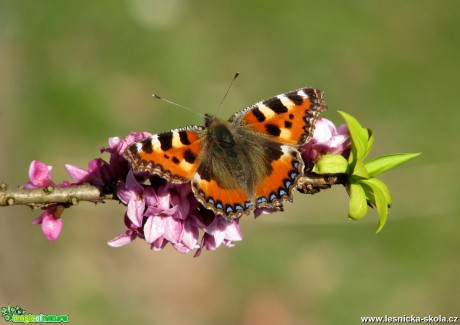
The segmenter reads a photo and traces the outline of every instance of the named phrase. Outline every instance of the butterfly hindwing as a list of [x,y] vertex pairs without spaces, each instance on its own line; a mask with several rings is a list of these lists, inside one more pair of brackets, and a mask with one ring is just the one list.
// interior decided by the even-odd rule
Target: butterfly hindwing
[[200,163],[201,143],[201,134],[204,128],[197,126],[191,126],[155,135],[131,144],[125,151],[124,156],[131,164],[136,172],[147,172],[158,175],[173,183],[183,183],[189,181],[195,173]]
[[271,171],[268,175],[258,182],[255,191],[257,208],[274,208],[282,205],[282,202],[287,201],[292,201],[292,192],[295,188],[299,179],[303,174],[304,163],[298,150],[288,145],[280,145],[281,155],[278,159],[271,161]]
[[320,113],[327,108],[323,100],[323,92],[316,88],[301,88],[257,103],[233,115],[230,119],[231,123],[248,125],[261,134],[265,134],[276,141],[293,145],[298,146],[302,145],[309,141],[313,133],[314,128],[314,124]]

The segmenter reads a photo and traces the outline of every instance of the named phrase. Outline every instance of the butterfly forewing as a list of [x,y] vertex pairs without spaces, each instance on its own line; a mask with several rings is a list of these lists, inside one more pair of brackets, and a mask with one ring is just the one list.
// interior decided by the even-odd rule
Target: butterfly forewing
[[160,176],[173,183],[183,183],[188,181],[192,178],[196,171],[200,161],[201,145],[202,133],[204,128],[197,126],[192,126],[184,128],[178,129],[168,132],[158,134],[136,142],[129,146],[125,151],[124,156],[131,164],[136,172],[149,172]]
[[237,113],[230,118],[231,123],[246,124],[253,128],[256,132],[268,136],[277,141],[297,146],[305,144],[311,137],[313,133],[315,123],[320,113],[327,108],[323,100],[323,92],[315,88],[301,88],[257,103]]

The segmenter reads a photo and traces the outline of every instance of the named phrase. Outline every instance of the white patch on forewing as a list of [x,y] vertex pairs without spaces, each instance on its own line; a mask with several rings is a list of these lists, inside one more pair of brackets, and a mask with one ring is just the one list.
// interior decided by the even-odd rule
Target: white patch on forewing
[[[159,149],[161,149],[161,144],[158,139],[158,135],[154,135],[149,138],[151,142],[153,151],[155,151]],[[140,144],[139,142],[138,144]],[[142,145],[141,146],[142,148]]]
[[295,107],[295,104],[287,97],[283,95],[278,95],[280,96],[277,96],[280,100],[283,105],[288,109],[288,111],[292,110],[293,107]]
[[276,114],[273,110],[261,103],[258,103],[257,105],[259,109],[264,115],[266,119],[267,120],[273,118]]
[[309,98],[309,96],[305,93],[303,89],[300,90],[296,93],[304,98]]
[[180,139],[179,132],[175,131],[173,133],[172,141],[172,145],[174,148],[178,148],[183,147],[183,145]]
[[138,142],[136,143],[135,144],[137,151],[137,152],[141,152],[142,150],[142,143]]

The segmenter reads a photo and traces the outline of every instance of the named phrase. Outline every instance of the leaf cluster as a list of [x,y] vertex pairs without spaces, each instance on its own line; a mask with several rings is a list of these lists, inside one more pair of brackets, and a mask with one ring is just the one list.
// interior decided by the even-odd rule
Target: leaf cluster
[[339,111],[348,126],[351,138],[351,151],[348,159],[339,154],[324,155],[318,160],[312,171],[318,174],[347,174],[347,180],[345,184],[348,193],[350,197],[348,215],[351,219],[358,220],[362,218],[367,214],[369,206],[377,208],[379,219],[379,224],[376,232],[379,233],[385,224],[388,214],[388,210],[392,203],[392,199],[390,191],[388,187],[383,181],[376,177],[382,173],[394,168],[415,158],[421,153],[402,153],[387,155],[365,161],[373,147],[374,141],[374,135],[371,129],[362,127],[360,123],[354,117],[347,113]]

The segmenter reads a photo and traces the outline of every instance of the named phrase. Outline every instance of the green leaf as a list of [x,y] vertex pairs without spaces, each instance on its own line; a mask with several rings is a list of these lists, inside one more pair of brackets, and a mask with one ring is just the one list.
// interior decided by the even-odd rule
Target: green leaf
[[354,147],[352,145],[352,150],[350,150],[350,153],[348,159],[348,163],[350,166],[354,166],[354,165],[356,161],[356,155]]
[[369,174],[367,170],[365,165],[361,159],[357,159],[354,167],[352,175],[357,176],[363,178],[369,178]]
[[368,136],[367,132],[355,118],[347,113],[342,111],[338,111],[339,114],[341,114],[347,125],[352,139],[352,147],[355,151],[355,158],[363,158],[367,149]]
[[368,210],[366,196],[365,192],[363,188],[360,184],[354,183],[349,184],[349,193],[350,197],[349,208],[348,216],[353,219],[358,220],[365,216]]
[[386,222],[388,214],[388,201],[387,201],[384,193],[380,186],[377,185],[373,182],[367,182],[367,184],[371,187],[374,194],[377,210],[379,217],[379,224],[377,228],[376,233],[379,233],[382,229]]
[[366,184],[363,188],[365,192],[368,203],[369,206],[369,203],[372,207],[372,208],[376,206],[376,204],[374,194],[371,187],[367,185]]
[[395,154],[383,156],[376,158],[365,163],[368,172],[370,176],[375,176],[384,172],[390,169],[394,168],[419,156],[422,153],[402,153],[400,154]]
[[313,172],[319,174],[329,174],[346,173],[348,167],[348,163],[346,159],[342,155],[336,154],[332,154],[328,155],[323,155],[316,163],[313,169]]
[[368,187],[372,192],[370,195],[369,192],[366,188],[366,192],[368,196],[373,194],[373,201],[371,198],[370,202],[374,201],[377,208],[377,212],[379,216],[379,224],[376,232],[379,233],[382,229],[387,219],[388,215],[388,207],[391,202],[391,198],[390,191],[386,185],[381,181],[375,178],[368,179],[362,180],[361,179],[361,183],[363,183],[365,188]]
[[367,156],[371,151],[373,147],[374,141],[374,134],[372,130],[368,128],[364,130],[366,130],[368,134],[368,138],[367,143],[366,150],[363,158],[367,157]]
[[386,184],[382,181],[381,180],[374,177],[371,178],[366,180],[361,181],[370,187],[372,188],[375,187],[379,187],[380,189],[383,193],[386,201],[389,207],[392,203],[392,199],[390,190]]

